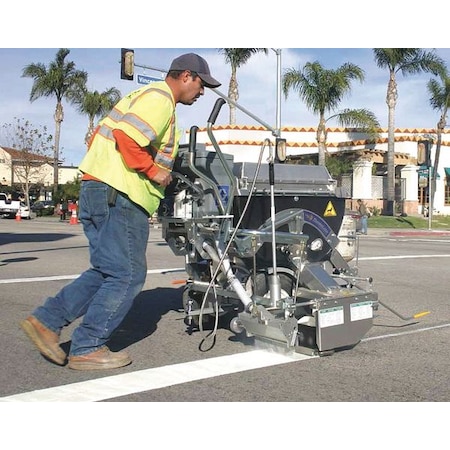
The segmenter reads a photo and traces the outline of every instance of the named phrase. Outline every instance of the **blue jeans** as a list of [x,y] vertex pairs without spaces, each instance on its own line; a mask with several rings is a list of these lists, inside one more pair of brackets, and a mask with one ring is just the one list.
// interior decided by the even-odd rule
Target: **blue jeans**
[[70,355],[81,355],[89,353],[103,347],[113,332],[120,324],[132,306],[134,298],[141,292],[147,274],[146,251],[149,234],[148,215],[124,196],[118,195],[114,206],[108,206],[108,185],[94,181],[82,181],[79,206],[79,217],[89,244],[91,267],[70,284],[66,286],[54,297],[48,298],[45,303],[34,311],[33,315],[47,327],[59,334],[62,328],[83,315],[82,323],[73,331],[70,351]]
[[361,233],[363,234],[367,234],[368,228],[368,216],[364,215],[361,218]]

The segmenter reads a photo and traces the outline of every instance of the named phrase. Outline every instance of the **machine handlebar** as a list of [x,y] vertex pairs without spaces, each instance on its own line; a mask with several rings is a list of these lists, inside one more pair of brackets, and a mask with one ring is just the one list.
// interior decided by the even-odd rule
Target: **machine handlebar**
[[221,108],[227,102],[222,98],[218,98],[215,103],[214,107],[208,120],[208,123],[214,125]]
[[189,152],[194,154],[196,146],[196,141],[197,133],[199,128],[197,126],[193,126],[190,128],[189,143]]

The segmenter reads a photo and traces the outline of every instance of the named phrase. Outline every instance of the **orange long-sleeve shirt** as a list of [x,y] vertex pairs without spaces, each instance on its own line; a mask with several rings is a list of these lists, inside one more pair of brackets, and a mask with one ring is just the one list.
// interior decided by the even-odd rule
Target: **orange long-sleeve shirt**
[[[116,141],[116,148],[121,154],[126,164],[129,168],[145,174],[150,180],[156,174],[158,170],[157,166],[155,166],[153,158],[146,149],[140,146],[125,133],[121,130],[115,129],[117,130],[113,130],[113,135]],[[85,172],[82,179],[85,180],[98,180]],[[91,143],[99,129],[97,128],[92,137]]]

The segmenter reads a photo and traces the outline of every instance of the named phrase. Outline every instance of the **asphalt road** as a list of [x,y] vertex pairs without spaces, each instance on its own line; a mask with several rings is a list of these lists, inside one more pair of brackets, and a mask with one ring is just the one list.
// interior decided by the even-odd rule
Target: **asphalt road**
[[[448,292],[450,275],[450,237],[445,233],[391,233],[385,230],[369,230],[369,235],[359,238],[359,259],[352,263],[358,265],[360,275],[373,277],[373,287],[382,302],[404,318],[399,317],[381,305],[376,314],[373,327],[356,347],[325,357],[300,357],[290,359],[271,351],[266,361],[252,342],[238,340],[228,329],[219,329],[214,344],[199,332],[187,334],[181,302],[182,282],[186,277],[183,258],[174,256],[162,238],[160,229],[152,228],[147,254],[149,272],[145,286],[126,319],[111,341],[111,349],[115,351],[126,348],[134,358],[132,365],[114,371],[80,372],[57,366],[45,360],[30,344],[18,324],[37,306],[88,267],[88,247],[81,226],[43,218],[29,221],[0,220],[0,283],[2,342],[2,364],[0,370],[0,399],[3,403],[73,401],[180,403],[198,404],[204,402],[228,403],[240,402],[233,410],[250,403],[297,404],[287,417],[277,417],[275,422],[286,427],[294,419],[310,427],[323,409],[322,403],[385,403],[434,404],[446,410],[450,399],[449,379],[450,305]],[[75,323],[62,332],[62,348],[67,349]],[[430,312],[419,320],[404,320],[422,311]]]

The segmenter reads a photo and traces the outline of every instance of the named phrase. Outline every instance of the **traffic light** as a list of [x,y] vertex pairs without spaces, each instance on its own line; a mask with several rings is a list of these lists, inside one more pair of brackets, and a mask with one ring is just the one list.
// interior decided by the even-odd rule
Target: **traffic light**
[[431,165],[431,141],[429,140],[422,140],[418,142],[417,161],[418,165],[423,166],[430,167]]
[[121,79],[126,80],[133,80],[134,76],[134,50],[122,48],[121,51]]

